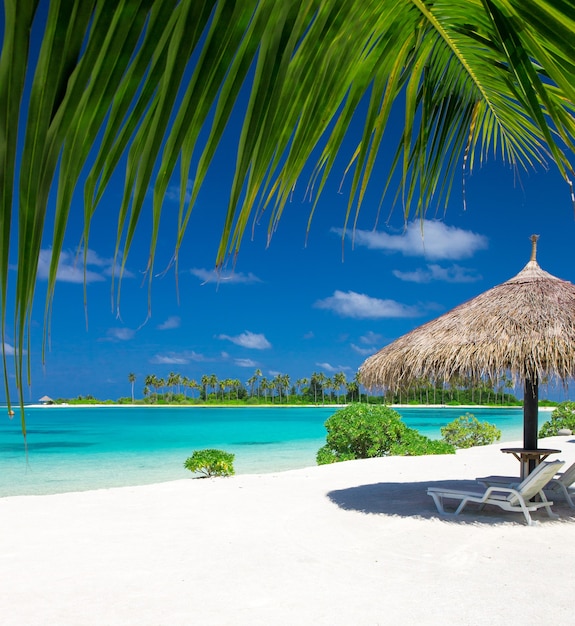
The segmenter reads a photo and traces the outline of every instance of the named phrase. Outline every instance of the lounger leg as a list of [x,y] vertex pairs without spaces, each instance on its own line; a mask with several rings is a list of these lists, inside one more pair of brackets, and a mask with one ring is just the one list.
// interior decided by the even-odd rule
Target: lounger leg
[[541,501],[546,504],[544,505],[549,517],[552,518],[559,518],[559,515],[556,514],[552,511],[551,506],[553,503],[548,500],[543,491],[540,492]]
[[458,515],[463,509],[468,502],[468,498],[464,498],[460,504],[454,512],[446,511],[444,507],[442,494],[433,492],[429,493],[432,497],[440,514],[448,516],[454,516]]
[[455,511],[454,515],[459,515],[462,511],[468,502],[469,501],[468,498],[464,498],[461,502],[460,504]]
[[443,500],[440,494],[433,492],[429,493],[432,497],[435,503],[437,509],[439,513],[443,514],[447,514],[444,509],[443,504]]
[[562,492],[564,497],[570,508],[575,509],[575,503],[572,498],[568,490],[563,484],[559,483],[559,486]]
[[522,501],[520,501],[520,506],[523,513],[525,517],[526,521],[529,526],[533,525],[533,521],[531,517],[529,512]]

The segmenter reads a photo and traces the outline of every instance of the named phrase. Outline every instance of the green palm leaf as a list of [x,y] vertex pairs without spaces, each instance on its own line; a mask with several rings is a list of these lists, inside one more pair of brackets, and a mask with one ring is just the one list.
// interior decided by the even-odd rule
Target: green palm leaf
[[[195,203],[232,116],[243,115],[227,209],[222,215],[221,243],[214,262],[219,265],[238,251],[248,223],[268,212],[270,238],[297,184],[304,186],[312,199],[310,219],[346,144],[348,131],[363,110],[363,131],[345,172],[350,178],[347,220],[355,221],[369,185],[380,181],[382,199],[390,192],[401,204],[405,217],[424,214],[433,203],[447,201],[456,172],[471,169],[490,152],[520,169],[551,161],[568,182],[573,173],[575,85],[575,7],[567,0],[240,0],[4,0],[5,28],[0,64],[0,235],[2,242],[0,257],[2,342],[6,345],[9,248],[15,226],[18,239],[14,329],[17,386],[21,392],[26,379],[24,359],[41,245],[52,244],[45,326],[49,328],[52,299],[74,194],[80,180],[84,180],[83,254],[87,253],[91,219],[113,175],[124,167],[124,196],[118,211],[116,254],[125,264],[150,186],[154,188],[149,264],[151,278],[165,193],[176,175],[180,177],[181,195],[175,261]],[[30,39],[38,5],[49,7],[38,57],[29,58]],[[400,139],[390,137],[389,120],[400,112],[404,122]],[[382,174],[378,169],[378,154],[390,154],[392,167]],[[21,152],[17,151],[17,130],[25,137]],[[55,206],[48,201],[53,188],[57,190]],[[2,350],[6,386],[6,352]],[[194,181],[188,198],[188,179]],[[17,206],[17,225],[11,218]]]

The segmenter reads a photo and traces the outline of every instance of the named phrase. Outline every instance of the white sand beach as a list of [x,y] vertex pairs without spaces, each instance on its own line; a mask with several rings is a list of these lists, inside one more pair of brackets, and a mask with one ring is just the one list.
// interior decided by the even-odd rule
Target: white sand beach
[[[488,474],[519,474],[519,462],[499,449],[509,444],[497,444],[444,456],[380,458],[264,475],[244,475],[223,479],[190,479],[155,485],[45,496],[8,497],[0,500],[0,613],[2,626],[123,626],[258,625],[509,624],[572,623],[575,550],[575,512],[559,501],[553,507],[561,519],[551,521],[543,511],[533,514],[539,523],[529,528],[521,515],[488,508],[482,512],[472,507],[458,518],[440,518],[425,488],[446,485],[469,488],[476,477]],[[540,447],[559,448],[566,467],[575,461],[575,436],[541,439]]]

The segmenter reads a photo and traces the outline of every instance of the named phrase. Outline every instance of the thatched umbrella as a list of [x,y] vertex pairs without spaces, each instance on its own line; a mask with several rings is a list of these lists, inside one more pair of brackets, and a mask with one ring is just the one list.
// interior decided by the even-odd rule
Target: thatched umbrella
[[524,449],[537,449],[538,384],[541,379],[558,380],[566,384],[575,374],[575,286],[542,270],[536,260],[537,235],[533,235],[531,259],[520,273],[509,280],[458,306],[442,316],[419,327],[396,340],[366,360],[360,368],[359,378],[366,387],[397,390],[410,381],[423,378],[446,381],[461,377],[477,381],[487,379],[493,380],[503,373],[510,375],[516,384],[520,381],[524,384]]

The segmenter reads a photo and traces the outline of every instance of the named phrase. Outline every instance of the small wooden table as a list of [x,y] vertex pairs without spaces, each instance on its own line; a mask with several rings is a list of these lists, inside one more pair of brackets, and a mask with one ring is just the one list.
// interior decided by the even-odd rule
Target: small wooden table
[[520,461],[521,467],[521,480],[524,480],[528,476],[531,471],[551,454],[557,454],[562,451],[558,449],[548,449],[542,448],[531,450],[523,448],[502,448],[501,452],[511,454]]

